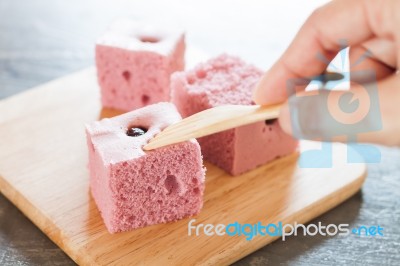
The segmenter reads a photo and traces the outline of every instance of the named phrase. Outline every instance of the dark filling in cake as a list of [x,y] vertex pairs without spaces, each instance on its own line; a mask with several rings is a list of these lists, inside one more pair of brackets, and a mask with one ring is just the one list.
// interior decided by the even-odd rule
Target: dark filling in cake
[[265,124],[268,125],[272,125],[278,120],[276,119],[271,119],[269,120],[265,120]]
[[127,133],[126,131],[127,136],[134,137],[136,137],[144,135],[147,131],[147,129],[139,127],[130,127],[127,131]]

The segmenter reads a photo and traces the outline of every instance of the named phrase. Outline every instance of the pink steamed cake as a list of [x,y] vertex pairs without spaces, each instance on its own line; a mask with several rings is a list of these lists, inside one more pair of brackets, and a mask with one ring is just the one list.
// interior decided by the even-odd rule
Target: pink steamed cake
[[[172,101],[177,107],[182,116],[186,117],[198,112],[217,106],[227,104],[252,105],[252,90],[262,75],[262,71],[251,65],[247,64],[238,58],[227,55],[222,55],[202,64],[189,71],[174,73],[171,78],[171,85]],[[297,145],[297,141],[283,132],[279,125],[276,121],[264,121],[229,130],[198,139],[205,159],[234,175],[243,173],[277,158],[295,152]]]
[[123,19],[115,22],[103,35],[97,42],[96,49],[96,61],[98,80],[101,90],[101,97],[103,106],[105,107],[128,111],[145,106],[149,104],[170,100],[170,93],[169,86],[171,73],[184,69],[184,54],[185,50],[184,33],[178,30],[164,29],[156,28],[149,25],[144,25],[128,19]]
[[[197,214],[203,206],[204,179],[205,171],[202,165],[202,159],[199,145],[195,139],[147,152],[143,151],[142,147],[156,134],[169,125],[182,119],[172,103],[160,103],[136,110],[110,119],[105,119],[91,123],[86,128],[89,157],[90,183],[91,192],[100,212],[108,231],[112,233],[134,229],[148,225],[173,221],[189,216]],[[148,129],[144,135],[133,137],[127,136],[126,131],[133,126]]]

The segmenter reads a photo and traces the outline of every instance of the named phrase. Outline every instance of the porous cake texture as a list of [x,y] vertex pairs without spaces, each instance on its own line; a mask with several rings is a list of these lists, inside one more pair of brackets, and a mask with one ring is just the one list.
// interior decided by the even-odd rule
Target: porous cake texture
[[[171,78],[171,85],[172,101],[177,107],[182,116],[186,117],[209,108],[227,104],[252,105],[252,91],[262,75],[262,71],[234,56],[224,54],[197,66],[193,69],[185,72],[175,72]],[[205,159],[225,170],[232,175],[238,175],[280,157],[293,153],[297,147],[297,141],[283,132],[276,120],[260,122],[240,127],[204,137],[198,139]]]
[[111,25],[109,29],[99,38],[96,44],[96,64],[97,68],[98,82],[101,88],[101,97],[103,106],[110,108],[128,111],[145,106],[149,104],[170,100],[170,91],[169,86],[171,73],[184,69],[184,60],[185,44],[183,31],[163,28],[141,23],[128,19],[120,19]]
[[152,105],[112,118],[94,122],[87,125],[86,129],[89,154],[90,186],[91,192],[107,228],[110,233],[125,231],[149,225],[173,221],[197,214],[203,206],[204,178],[205,174],[199,144],[195,139],[146,152],[141,148],[154,136],[167,126],[182,119],[172,103],[161,103]]

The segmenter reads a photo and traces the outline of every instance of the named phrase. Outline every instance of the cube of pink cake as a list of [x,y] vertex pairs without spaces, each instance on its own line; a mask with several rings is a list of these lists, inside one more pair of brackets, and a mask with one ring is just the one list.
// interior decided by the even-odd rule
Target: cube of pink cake
[[98,80],[101,90],[101,97],[103,106],[110,108],[128,111],[145,106],[149,104],[170,100],[170,91],[169,86],[171,73],[184,69],[184,54],[185,50],[184,33],[178,30],[157,28],[153,26],[143,24],[127,19],[123,19],[115,22],[96,43],[96,61]]
[[192,140],[147,152],[143,151],[142,147],[156,134],[169,125],[182,119],[172,103],[158,103],[112,118],[94,122],[86,126],[86,130],[89,153],[90,186],[91,192],[107,228],[110,233],[125,231],[149,225],[173,221],[197,214],[201,210],[203,203],[203,198],[205,171],[203,167],[200,147],[196,140]]
[[[189,71],[174,73],[171,78],[172,101],[177,107],[183,117],[220,105],[231,104],[252,105],[252,90],[262,75],[262,71],[236,57],[226,55],[222,55],[202,64]],[[293,153],[297,147],[297,141],[283,132],[276,120],[251,124],[208,136],[198,139],[205,159],[234,175],[240,174],[280,157]]]

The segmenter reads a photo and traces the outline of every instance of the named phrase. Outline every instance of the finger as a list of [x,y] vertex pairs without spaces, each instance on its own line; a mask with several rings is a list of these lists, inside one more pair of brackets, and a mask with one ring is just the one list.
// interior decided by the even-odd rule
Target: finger
[[[360,83],[364,83],[373,82],[387,77],[395,72],[395,68],[389,65],[391,63],[395,64],[394,60],[391,62],[385,61],[386,55],[376,53],[377,49],[383,49],[383,47],[379,47],[378,42],[373,47],[373,49],[367,49],[365,46],[369,45],[366,42],[362,45],[351,47],[349,54],[351,77],[350,75],[351,80]],[[384,41],[383,45],[386,49],[387,54],[394,54],[392,45],[387,46],[386,41]],[[374,73],[371,76],[371,70]]]
[[[384,1],[372,1],[356,0],[352,1],[340,0],[331,2],[315,11],[304,24],[290,46],[282,56],[262,78],[255,89],[253,97],[254,101],[259,104],[270,104],[284,101],[287,97],[286,86],[287,81],[294,78],[314,76],[321,74],[326,69],[326,63],[318,59],[318,55],[324,57],[329,60],[333,59],[341,47],[340,39],[347,40],[347,45],[356,45],[369,39],[373,36],[385,34],[387,35],[390,31],[393,23],[390,18],[392,13],[390,5],[383,5]],[[380,18],[385,17],[384,23]]]
[[354,142],[369,142],[387,145],[400,145],[400,121],[397,116],[400,111],[400,91],[399,89],[400,79],[397,75],[393,75],[377,84],[366,84],[362,86],[356,83],[352,84],[351,91],[335,91],[303,92],[299,95],[294,95],[290,97],[280,113],[279,122],[284,131],[300,139],[307,139],[329,141]]
[[363,43],[362,46],[367,50],[371,52],[371,57],[381,62],[389,67],[393,68],[397,68],[397,62],[396,57],[398,50],[397,51],[395,41],[384,38],[373,38]]

